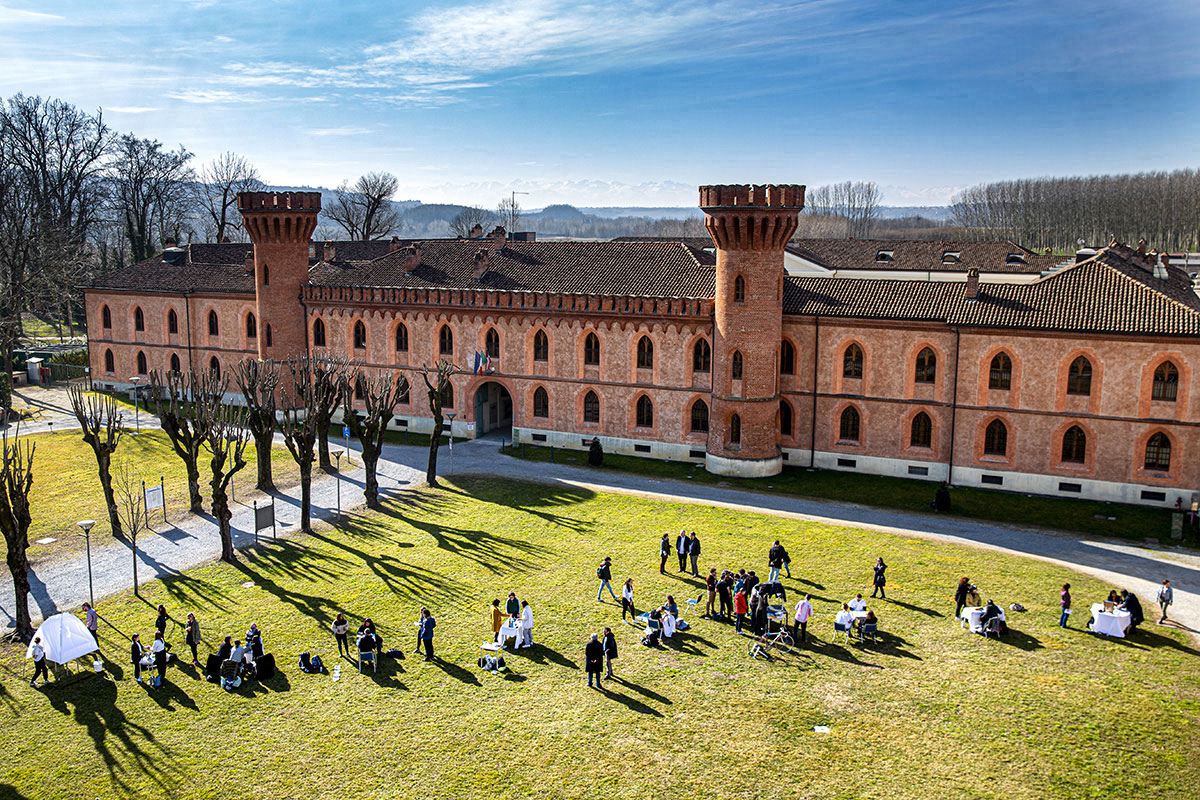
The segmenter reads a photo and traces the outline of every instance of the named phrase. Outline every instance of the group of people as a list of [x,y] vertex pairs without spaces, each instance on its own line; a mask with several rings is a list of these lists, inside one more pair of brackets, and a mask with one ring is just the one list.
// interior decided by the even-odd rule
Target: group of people
[[[490,612],[493,636],[499,644],[506,647],[508,638],[515,638],[515,649],[532,646],[533,612],[527,601],[519,601],[514,592],[510,592],[505,603],[504,611],[502,613],[499,598],[492,600]],[[516,637],[501,635],[507,619],[509,630],[516,632]]]
[[587,673],[589,689],[594,685],[596,689],[603,690],[601,683],[601,673],[608,679],[613,679],[613,661],[618,655],[616,639],[610,627],[605,627],[601,635],[594,633],[590,634],[590,638],[585,647],[585,669]]
[[689,536],[686,530],[680,530],[676,538],[673,548],[668,534],[663,532],[660,548],[661,561],[660,566],[660,574],[666,574],[666,563],[673,549],[678,559],[678,572],[684,573],[688,572],[688,563],[690,559],[690,574],[694,577],[699,577],[698,559],[701,554],[701,542],[696,532],[692,531]]
[[[351,625],[344,613],[339,612],[330,626],[338,648],[338,654],[347,658],[357,656],[361,662],[364,656],[378,658],[383,654],[384,639],[372,618],[364,618],[357,629],[355,649],[351,650],[348,640]],[[436,622],[428,608],[422,607],[417,624],[417,642],[415,652],[420,653],[424,650],[426,661],[432,661],[434,657],[433,641]]]
[[[869,632],[878,626],[878,618],[872,609],[868,609],[867,604],[862,594],[858,593],[855,598],[843,603],[841,609],[835,617],[835,630],[842,630],[849,634],[855,632],[861,637],[864,631]],[[797,624],[796,642],[804,641],[804,631]],[[801,606],[805,601],[797,605],[797,623],[801,614]],[[807,616],[811,616],[811,606],[809,603],[808,612]]]
[[[155,670],[151,685],[159,688],[166,676],[171,647],[166,638],[167,629],[171,619],[164,605],[159,604],[154,624],[155,630],[154,637],[148,649],[141,641],[140,634],[134,633],[131,638],[130,655],[136,681],[142,684],[142,669],[150,666]],[[198,647],[203,640],[199,623],[194,613],[188,612],[184,626],[185,642],[192,654],[192,665],[199,668]],[[95,610],[84,604],[88,628],[96,636],[94,625]],[[257,638],[257,628],[252,624],[251,628]]]

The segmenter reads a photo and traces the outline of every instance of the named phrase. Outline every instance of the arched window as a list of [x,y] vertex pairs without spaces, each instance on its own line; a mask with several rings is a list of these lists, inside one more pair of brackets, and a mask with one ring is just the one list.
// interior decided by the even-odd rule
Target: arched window
[[141,332],[145,330],[144,315],[142,310],[139,306],[134,308],[134,327],[135,331]]
[[210,310],[207,318],[208,334],[211,336],[215,336],[219,335],[219,326],[217,314],[215,310]]
[[537,418],[548,418],[549,414],[549,405],[548,394],[545,388],[539,386],[535,391],[533,397],[533,416]]
[[711,347],[706,339],[698,339],[693,347],[693,372],[708,373],[711,368]]
[[600,343],[598,338],[595,333],[589,333],[585,339],[584,354],[584,365],[598,366],[600,362]]
[[136,366],[138,375],[144,375],[148,373],[147,359],[145,353],[139,350],[136,357]]
[[844,352],[843,361],[843,378],[861,379],[863,375],[863,350],[856,344],[850,344]]
[[741,275],[735,277],[733,293],[733,301],[736,303],[742,303],[745,301],[746,289],[746,283],[744,279]]
[[1067,394],[1074,395],[1090,395],[1092,374],[1092,366],[1089,360],[1083,356],[1078,356],[1071,364],[1069,368],[1067,388]]
[[989,389],[1006,390],[1011,389],[1012,365],[1011,359],[1004,351],[995,355],[991,361],[989,375]]
[[439,350],[441,355],[453,355],[453,334],[451,328],[447,325],[443,325],[439,332]]
[[912,419],[911,423],[910,438],[910,446],[920,448],[930,448],[932,441],[932,421],[928,414],[924,412],[918,412]]
[[637,368],[642,369],[649,369],[653,367],[654,352],[653,343],[650,338],[646,336],[642,336],[638,341],[637,348]]
[[177,354],[172,353],[170,359],[170,370],[175,373],[181,372],[181,363],[179,358]]
[[115,373],[115,361],[113,351],[110,349],[106,349],[104,356],[104,368],[106,373]]
[[1086,433],[1078,426],[1072,426],[1064,433],[1062,444],[1062,462],[1083,464],[1086,459]]
[[709,428],[709,412],[707,404],[701,399],[697,399],[692,406],[690,416],[690,431],[694,433],[703,432],[707,432]]
[[265,343],[268,348],[273,346],[272,328],[270,324],[268,324],[265,329]]
[[444,409],[454,409],[454,392],[453,385],[447,381],[443,387],[441,394],[441,407]]
[[583,414],[584,422],[593,423],[598,423],[600,419],[600,406],[598,397],[593,391],[589,391],[584,397]]
[[731,358],[731,376],[732,380],[742,380],[743,376],[743,358],[740,351],[735,350]]
[[106,329],[112,329],[112,321],[111,310],[107,305],[103,305],[101,309],[102,327]]
[[1177,396],[1178,382],[1178,370],[1172,361],[1166,361],[1157,367],[1154,373],[1152,393],[1152,400],[1174,402]]
[[1007,428],[1003,421],[996,419],[987,425],[985,432],[984,453],[987,455],[1006,456],[1007,452]]
[[934,352],[931,348],[927,347],[921,350],[917,357],[915,373],[915,382],[920,383],[931,384],[935,382],[936,376],[936,356]]
[[860,441],[861,417],[857,409],[852,406],[849,406],[843,410],[840,418],[839,435],[839,441],[856,442]]
[[321,319],[316,319],[313,324],[313,345],[316,347],[322,347],[326,346],[326,331],[324,323]]
[[1171,461],[1171,443],[1168,437],[1161,431],[1152,435],[1147,442],[1145,456],[1145,469],[1164,472],[1170,471]]
[[221,366],[217,357],[214,356],[210,359],[209,368],[215,378],[220,379],[221,375]]
[[730,420],[729,433],[729,444],[740,444],[741,436],[741,425],[740,416],[736,413],[732,415]]
[[365,378],[360,374],[354,379],[354,401],[363,401],[365,394]]
[[781,342],[780,357],[780,373],[786,375],[791,375],[795,373],[795,350],[793,345],[786,339]]
[[535,333],[533,347],[533,361],[544,362],[548,361],[549,346],[547,334],[543,330],[539,330]]
[[785,400],[781,400],[779,407],[779,422],[780,432],[782,436],[789,437],[792,435],[793,421],[793,412],[789,403]]
[[262,284],[265,286],[269,286],[269,269],[268,265],[264,263],[262,266]]
[[246,319],[246,335],[248,339],[255,339],[257,336],[257,332],[256,319],[254,313],[248,313]]
[[405,324],[399,323],[395,330],[395,348],[396,352],[407,352],[409,348],[408,330]]
[[653,406],[652,402],[648,396],[643,395],[639,397],[636,406],[636,423],[637,427],[653,427]]
[[354,349],[365,349],[367,345],[367,332],[363,322],[360,320],[355,322],[353,329],[353,345]]
[[498,332],[493,328],[489,328],[485,336],[485,351],[488,357],[496,359],[500,358],[500,340]]
[[178,334],[178,317],[176,312],[174,309],[170,309],[168,313],[167,322],[168,334]]

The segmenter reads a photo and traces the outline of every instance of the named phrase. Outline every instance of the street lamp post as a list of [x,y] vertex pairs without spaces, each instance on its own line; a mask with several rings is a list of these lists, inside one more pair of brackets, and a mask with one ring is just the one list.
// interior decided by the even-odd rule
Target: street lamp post
[[82,520],[76,524],[83,530],[80,535],[84,537],[86,542],[89,584],[89,598],[91,608],[95,607],[93,583],[91,558],[90,553],[90,531],[96,523],[92,520]]
[[340,460],[344,451],[335,447],[331,452],[335,460],[335,467],[337,471],[336,480],[337,512],[337,517],[339,522],[341,521],[340,498],[340,484],[341,480],[340,469]]
[[135,416],[135,432],[140,434],[140,404],[139,400],[140,396],[139,388],[140,376],[134,376],[131,378],[134,388]]
[[450,465],[449,474],[453,475],[453,434],[454,436],[453,427],[454,420],[458,413],[454,411],[450,411],[445,415],[450,419],[449,442],[449,451]]

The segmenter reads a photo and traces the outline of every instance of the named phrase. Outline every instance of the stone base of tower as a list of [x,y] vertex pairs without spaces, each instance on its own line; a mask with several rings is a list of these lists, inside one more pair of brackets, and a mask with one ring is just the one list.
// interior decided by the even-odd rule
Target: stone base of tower
[[747,478],[768,477],[780,474],[783,466],[783,459],[781,454],[769,458],[755,459],[729,458],[707,453],[705,457],[705,468],[707,472],[721,476]]

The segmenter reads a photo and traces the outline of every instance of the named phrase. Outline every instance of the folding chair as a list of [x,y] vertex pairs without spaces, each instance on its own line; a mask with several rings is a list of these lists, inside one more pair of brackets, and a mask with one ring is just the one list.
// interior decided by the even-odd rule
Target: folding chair
[[850,623],[840,624],[835,622],[834,625],[835,632],[831,641],[835,643],[839,634],[845,638],[847,643],[849,642],[850,628]]
[[1001,620],[997,617],[992,617],[984,627],[982,632],[986,639],[990,634],[997,638],[999,637]]
[[363,670],[363,663],[369,663],[372,667],[373,673],[377,671],[377,663],[376,654],[373,649],[368,651],[360,651],[359,654],[358,665],[360,674]]
[[873,642],[877,642],[877,623],[862,623],[859,627],[859,635],[860,641],[865,641],[866,637],[869,635]]
[[696,613],[696,609],[705,596],[701,595],[695,598],[689,598],[685,600],[687,608],[680,611],[689,610],[694,614]]

